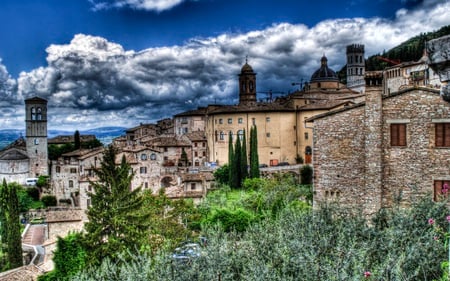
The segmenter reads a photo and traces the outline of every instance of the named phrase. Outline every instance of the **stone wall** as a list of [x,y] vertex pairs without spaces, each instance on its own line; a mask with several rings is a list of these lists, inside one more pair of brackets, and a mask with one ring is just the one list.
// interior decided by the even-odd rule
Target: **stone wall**
[[[406,89],[408,90],[378,100],[369,94],[365,106],[355,106],[334,114],[329,114],[314,121],[314,186],[315,190],[314,203],[316,207],[324,202],[337,201],[349,207],[362,209],[365,214],[370,214],[382,207],[390,207],[395,204],[408,205],[419,197],[428,196],[432,198],[435,180],[450,180],[450,147],[435,147],[435,123],[450,123],[450,104],[441,98],[438,90],[427,88]],[[406,147],[390,146],[390,126],[394,123],[405,123],[407,130],[407,143]],[[381,116],[376,116],[377,107],[376,102],[382,102]],[[377,125],[376,119],[381,120],[381,124]]]

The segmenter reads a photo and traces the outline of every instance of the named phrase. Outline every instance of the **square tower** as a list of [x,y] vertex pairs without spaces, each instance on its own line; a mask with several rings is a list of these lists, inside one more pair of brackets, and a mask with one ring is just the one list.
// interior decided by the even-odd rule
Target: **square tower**
[[30,160],[30,177],[37,177],[41,175],[48,175],[48,158],[47,135],[47,100],[38,97],[34,97],[25,100],[26,141],[27,153]]

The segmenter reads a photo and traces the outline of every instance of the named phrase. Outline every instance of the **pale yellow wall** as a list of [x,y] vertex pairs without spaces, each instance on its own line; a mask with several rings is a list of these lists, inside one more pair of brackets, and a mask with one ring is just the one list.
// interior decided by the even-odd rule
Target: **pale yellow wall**
[[[268,112],[254,113],[250,112],[248,113],[239,113],[217,114],[209,116],[207,123],[207,132],[209,156],[209,161],[214,161],[221,165],[228,163],[229,131],[233,131],[233,144],[235,141],[236,133],[240,130],[245,130],[247,143],[247,153],[250,148],[249,143],[250,139],[249,135],[250,129],[253,124],[253,118],[257,127],[258,135],[258,146],[259,162],[269,165],[271,160],[276,160],[276,162],[288,162],[294,165],[296,154],[295,112]],[[219,134],[216,142],[215,135],[216,130],[220,134],[221,130],[225,135],[222,141]],[[242,117],[242,123],[237,122]],[[227,120],[231,118],[231,125]],[[220,124],[220,119],[222,119],[222,124]]]

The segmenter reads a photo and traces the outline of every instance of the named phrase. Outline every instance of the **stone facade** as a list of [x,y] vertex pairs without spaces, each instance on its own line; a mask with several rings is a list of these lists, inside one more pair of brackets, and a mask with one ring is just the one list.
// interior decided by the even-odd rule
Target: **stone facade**
[[[437,124],[450,122],[450,104],[440,97],[439,90],[427,88],[411,88],[389,95],[383,95],[381,87],[366,88],[366,102],[335,112],[309,119],[314,123],[314,206],[333,201],[337,201],[356,210],[361,210],[368,215],[372,214],[382,207],[391,207],[396,204],[408,205],[419,196],[433,196],[436,181],[450,181],[450,147],[435,147],[435,132]],[[406,124],[406,146],[394,146],[391,142],[391,124]]]

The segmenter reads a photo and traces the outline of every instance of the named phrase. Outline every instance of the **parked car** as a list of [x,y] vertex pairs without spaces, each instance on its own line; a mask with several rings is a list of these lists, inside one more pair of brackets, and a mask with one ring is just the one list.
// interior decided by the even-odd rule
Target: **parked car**
[[173,253],[172,258],[175,262],[182,263],[190,263],[191,260],[197,258],[201,256],[201,248],[199,244],[195,243],[188,243],[176,248]]
[[287,162],[279,162],[277,166],[288,166],[291,165]]

